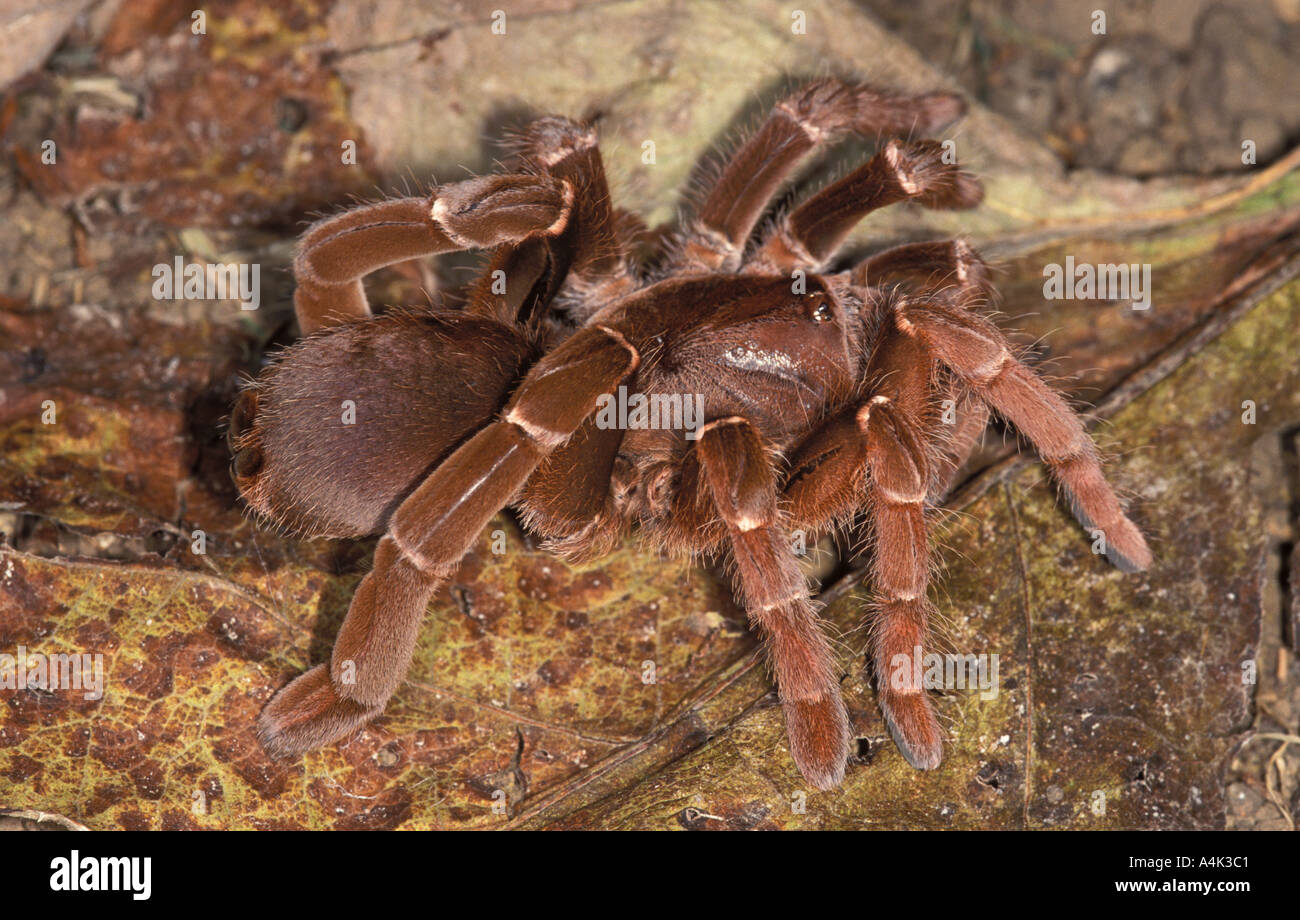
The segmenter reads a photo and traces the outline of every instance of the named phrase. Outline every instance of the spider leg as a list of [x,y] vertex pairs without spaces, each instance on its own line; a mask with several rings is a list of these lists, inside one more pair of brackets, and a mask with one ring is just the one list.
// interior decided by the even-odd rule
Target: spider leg
[[[903,244],[873,255],[844,273],[851,285],[862,287],[900,282],[920,292],[927,299],[950,299],[964,306],[991,301],[994,295],[988,265],[964,239]],[[939,454],[935,459],[930,499],[938,502],[947,494],[957,474],[978,444],[988,425],[990,412],[986,404],[957,381],[945,381],[938,401],[942,408],[938,424],[932,425],[928,433],[934,435],[939,444]]]
[[962,116],[966,108],[960,98],[947,93],[932,93],[916,96],[900,96],[833,79],[821,79],[805,84],[777,104],[755,134],[730,157],[681,240],[674,267],[684,270],[733,270],[739,266],[746,241],[774,195],[796,166],[817,147],[850,133],[871,137],[878,135],[910,136],[930,133]]
[[951,401],[951,407],[945,406],[942,412],[947,413],[951,409],[953,423],[933,427],[941,434],[948,434],[940,442],[938,455],[935,459],[929,497],[934,502],[942,502],[955,483],[956,476],[980,443],[989,423],[991,414],[987,405],[967,388],[960,386],[948,386],[943,402]]
[[869,473],[868,512],[875,533],[872,573],[877,602],[871,642],[880,706],[896,742],[910,764],[920,769],[935,769],[942,758],[942,733],[923,685],[915,677],[922,672],[920,657],[927,640],[930,605],[927,595],[929,570],[928,537],[924,514],[930,479],[924,442],[919,431],[887,396],[877,395],[857,412],[857,422],[865,437]]
[[817,270],[827,263],[862,218],[872,211],[907,199],[932,208],[970,208],[982,201],[983,190],[979,182],[961,171],[955,163],[946,163],[942,146],[936,141],[904,142],[892,139],[872,159],[803,202],[778,222],[746,265],[754,270],[785,274],[797,268]]
[[778,514],[775,471],[756,430],[743,418],[732,417],[711,422],[703,427],[696,449],[703,481],[725,525],[736,566],[736,587],[753,624],[762,636],[782,701],[793,759],[806,779],[819,789],[830,789],[841,783],[848,754],[849,727],[832,650],[822,630],[797,561]]
[[[536,326],[558,305],[569,321],[585,325],[599,309],[635,288],[637,281],[629,265],[628,242],[644,227],[634,215],[614,211],[594,127],[562,118],[546,116],[531,123],[519,141],[519,158],[529,169],[569,182],[575,189],[573,212],[563,232],[554,237],[534,237],[499,250],[477,284],[469,306],[521,325]],[[614,428],[601,428],[589,417],[566,443],[545,459],[526,486],[517,504],[530,531],[547,539],[547,548],[573,559],[590,557],[610,548],[620,525],[611,496],[610,481],[624,432]],[[507,281],[504,292],[494,282],[503,276]]]
[[595,409],[598,397],[614,388],[637,368],[638,354],[617,331],[597,325],[582,329],[536,364],[525,378],[499,420],[482,429],[442,462],[397,508],[376,551],[374,566],[358,586],[329,661],[298,677],[271,700],[259,718],[259,736],[272,756],[293,756],[343,738],[381,712],[407,671],[425,609],[435,589],[449,576],[493,514],[509,503],[540,462],[566,440]]
[[947,366],[986,403],[1005,418],[1032,443],[1071,502],[1073,514],[1087,528],[1102,531],[1107,557],[1124,571],[1143,570],[1153,559],[1142,533],[1128,517],[1103,474],[1095,446],[1081,422],[1062,397],[1031,370],[1014,358],[1005,337],[991,322],[975,314],[937,302],[923,303],[908,302],[899,306],[896,316],[899,330],[923,342],[940,362]]
[[470,310],[490,313],[503,321],[526,323],[541,319],[557,295],[564,297],[570,318],[581,325],[602,305],[635,288],[635,279],[629,269],[620,219],[613,208],[606,175],[594,127],[554,116],[534,120],[518,140],[519,158],[531,170],[569,183],[574,188],[574,205],[564,231],[552,237],[536,236],[499,250],[475,284]]
[[379,268],[423,255],[469,248],[481,248],[523,239],[534,234],[555,235],[565,228],[573,202],[573,187],[552,178],[526,175],[503,175],[478,178],[443,186],[430,198],[393,199],[353,209],[315,223],[302,237],[294,262],[296,315],[304,335],[335,324],[371,316],[361,278]]
[[[922,432],[900,402],[879,393],[862,404],[839,411],[792,454],[791,471],[784,490],[792,523],[817,531],[826,530],[864,505],[875,537],[870,569],[875,593],[870,649],[877,681],[878,702],[893,736],[906,761],[920,769],[934,769],[942,759],[942,733],[925,689],[914,677],[921,672],[919,657],[927,643],[930,603],[927,597],[929,562],[925,510],[931,478]],[[924,385],[924,380],[914,373],[907,386]]]
[[514,244],[498,247],[492,254],[483,270],[471,285],[464,309],[466,313],[488,317],[498,322],[529,328],[545,314],[547,305],[552,301],[563,279],[564,267],[556,262],[562,251],[551,240],[531,238]]
[[857,422],[857,405],[850,405],[827,418],[790,452],[788,469],[783,486],[783,498],[791,526],[813,536],[824,534],[849,521],[862,506],[868,471],[865,440]]
[[[535,122],[529,127],[528,135],[536,151],[535,158],[541,161],[548,174],[571,183],[575,189],[574,218],[561,237],[561,241],[571,247],[572,257],[562,293],[570,292],[580,300],[597,307],[617,298],[636,286],[628,265],[618,214],[614,210],[595,128],[552,116]],[[592,310],[574,317],[579,322],[585,322]]]
[[883,282],[905,281],[913,283],[928,291],[935,292],[954,287],[962,291],[968,303],[974,297],[991,298],[993,293],[988,265],[964,239],[902,244],[879,252],[862,261],[847,272],[851,284],[859,286],[879,286]]

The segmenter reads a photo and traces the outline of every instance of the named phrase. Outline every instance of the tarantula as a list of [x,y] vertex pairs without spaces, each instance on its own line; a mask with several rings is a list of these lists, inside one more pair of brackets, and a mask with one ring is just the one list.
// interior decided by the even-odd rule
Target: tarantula
[[[1150,551],[1103,476],[1094,444],[1064,399],[1015,358],[1001,332],[977,311],[993,293],[985,263],[962,241],[897,245],[842,271],[825,271],[855,224],[872,210],[906,200],[931,208],[969,208],[982,200],[982,186],[948,160],[930,134],[964,114],[962,100],[950,94],[896,95],[852,83],[822,78],[786,96],[722,167],[692,219],[655,239],[634,217],[613,209],[593,128],[554,116],[535,121],[520,138],[514,172],[442,185],[429,197],[380,201],[319,221],[305,232],[294,260],[296,313],[303,335],[239,397],[229,422],[235,480],[250,507],[283,527],[336,538],[383,533],[330,657],[283,688],[259,716],[259,738],[273,756],[288,757],[338,741],[379,715],[406,674],[426,606],[493,515],[509,505],[554,550],[570,558],[598,556],[632,527],[657,550],[730,557],[737,595],[763,642],[784,710],[792,759],[807,780],[822,790],[842,782],[851,738],[838,669],[791,542],[791,532],[826,533],[864,512],[873,538],[871,649],[880,708],[903,755],[915,768],[932,769],[941,762],[942,732],[923,686],[886,679],[893,661],[927,645],[927,512],[996,412],[1034,444],[1086,528],[1102,531],[1110,560],[1130,571],[1148,566]],[[372,314],[360,279],[374,269],[428,254],[491,247],[490,262],[459,305]],[[884,141],[870,161],[755,230],[794,168],[817,148],[848,133]],[[620,386],[644,395],[701,394],[705,417],[696,430],[600,425],[596,406]],[[945,424],[938,406],[951,398],[960,409],[957,424]],[[341,422],[341,401],[355,402],[355,425]]]

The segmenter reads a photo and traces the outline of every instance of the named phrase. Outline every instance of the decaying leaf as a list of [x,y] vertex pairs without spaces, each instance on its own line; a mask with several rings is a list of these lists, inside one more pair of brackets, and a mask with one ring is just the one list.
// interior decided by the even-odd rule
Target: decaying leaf
[[[707,176],[708,153],[753,119],[789,76],[844,69],[908,91],[942,87],[945,79],[849,0],[827,4],[806,34],[791,33],[789,9],[762,1],[740,19],[719,3],[532,3],[509,15],[507,28],[536,47],[566,46],[565,68],[503,40],[458,3],[297,3],[275,8],[238,0],[212,15],[206,39],[181,20],[166,28],[108,27],[97,79],[30,80],[4,103],[6,215],[0,245],[15,267],[0,304],[0,614],[0,654],[101,655],[103,687],[0,689],[0,804],[62,815],[91,828],[674,828],[1219,827],[1225,820],[1224,763],[1250,720],[1267,543],[1257,467],[1260,445],[1293,438],[1300,423],[1300,153],[1239,176],[1142,181],[1062,168],[1055,155],[977,104],[954,138],[961,158],[988,181],[987,204],[969,215],[901,208],[863,223],[858,247],[963,233],[996,263],[1002,321],[1073,396],[1098,405],[1096,434],[1158,557],[1151,572],[1128,576],[1109,567],[1054,496],[1041,465],[993,439],[936,527],[943,569],[934,586],[946,647],[998,657],[998,692],[948,691],[938,703],[951,731],[943,767],[925,774],[906,766],[881,722],[863,660],[862,618],[869,592],[853,562],[822,594],[839,641],[858,752],[839,791],[806,790],[788,755],[779,709],[741,612],[715,571],[657,559],[630,543],[591,565],[569,566],[533,547],[508,516],[498,516],[431,607],[413,668],[385,714],[351,741],[288,764],[269,761],[253,735],[257,712],[288,678],[325,659],[374,541],[295,541],[246,520],[228,478],[221,425],[240,381],[286,333],[289,255],[298,220],[380,183],[489,170],[500,150],[482,141],[526,110],[597,114],[619,202],[656,222],[673,217],[682,183]],[[262,306],[152,300],[150,267],[178,255],[210,261],[257,259],[268,277]],[[1149,307],[1094,300],[1043,300],[1044,265],[1078,262],[1150,265]],[[411,273],[380,280],[395,297],[420,298]],[[53,134],[58,165],[43,165],[35,142]],[[356,140],[357,165],[339,159],[344,141]],[[123,106],[118,91],[140,94],[140,107]]]

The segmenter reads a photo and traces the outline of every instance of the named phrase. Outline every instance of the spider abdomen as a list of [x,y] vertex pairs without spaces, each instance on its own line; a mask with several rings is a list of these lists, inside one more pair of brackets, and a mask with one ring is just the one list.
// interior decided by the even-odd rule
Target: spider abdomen
[[288,347],[254,387],[244,391],[231,421],[230,437],[235,453],[235,479],[251,507],[283,526],[313,535],[352,536],[381,532],[395,507],[439,461],[496,414],[531,361],[532,348],[517,330],[485,318],[449,312],[394,312],[372,319],[335,326]]

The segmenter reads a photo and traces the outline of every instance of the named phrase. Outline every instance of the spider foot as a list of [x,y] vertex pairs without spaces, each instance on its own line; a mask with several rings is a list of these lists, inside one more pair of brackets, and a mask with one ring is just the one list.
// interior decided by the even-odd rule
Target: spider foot
[[1153,557],[1144,536],[1134,523],[1126,517],[1110,530],[1111,538],[1107,547],[1107,557],[1120,571],[1131,573],[1147,570],[1153,562]]
[[891,139],[882,152],[895,173],[897,182],[912,200],[926,207],[938,209],[970,209],[979,204],[984,196],[983,186],[976,178],[964,172],[946,156],[946,152],[939,142],[928,140],[906,143]]
[[1131,573],[1146,570],[1153,563],[1153,556],[1144,536],[1137,526],[1123,511],[1105,480],[1099,466],[1090,453],[1085,453],[1082,457],[1071,459],[1059,464],[1059,472],[1062,482],[1067,483],[1066,490],[1074,516],[1090,533],[1094,541],[1101,537],[1101,549],[1112,564],[1124,572]]
[[550,168],[572,155],[595,148],[597,142],[595,128],[566,118],[555,116],[549,116],[534,120],[517,140],[517,145],[523,155]]
[[809,701],[788,701],[783,704],[792,756],[802,775],[816,788],[823,791],[835,788],[842,782],[849,753],[849,724],[846,710],[840,694],[836,691],[830,695]]
[[884,688],[880,693],[880,705],[888,726],[897,746],[909,764],[917,769],[928,770],[937,768],[942,760],[942,733],[932,706],[924,692],[906,693]]
[[371,706],[339,697],[331,681],[328,665],[321,664],[301,675],[277,693],[258,718],[258,737],[264,748],[273,759],[294,759],[307,752],[347,738],[382,712],[385,705]]
[[[1120,517],[1114,522],[1100,530],[1105,535],[1104,553],[1111,564],[1126,573],[1134,573],[1146,570],[1153,563],[1153,556],[1144,536],[1136,525],[1126,517]],[[1097,527],[1081,511],[1076,509],[1076,516],[1090,531]]]

